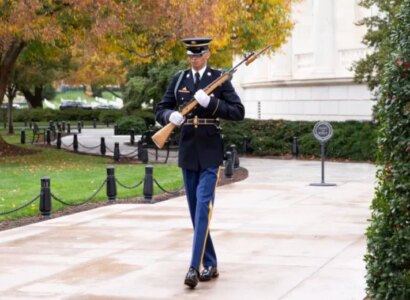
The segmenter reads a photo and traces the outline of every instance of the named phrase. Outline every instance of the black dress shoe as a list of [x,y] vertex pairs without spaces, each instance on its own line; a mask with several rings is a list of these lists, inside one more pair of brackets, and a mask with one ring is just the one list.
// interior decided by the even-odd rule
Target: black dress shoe
[[191,288],[195,288],[198,283],[199,279],[199,274],[197,270],[192,267],[190,267],[188,272],[186,275],[184,283]]
[[204,268],[199,277],[199,280],[202,281],[209,281],[213,278],[217,278],[219,275],[218,271],[216,266],[207,266],[209,267],[204,267]]

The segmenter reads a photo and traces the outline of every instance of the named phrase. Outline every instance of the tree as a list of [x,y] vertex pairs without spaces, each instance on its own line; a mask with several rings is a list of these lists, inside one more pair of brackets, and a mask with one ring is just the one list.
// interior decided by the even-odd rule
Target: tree
[[[381,61],[373,65],[375,73],[371,78],[371,86],[379,90],[377,103],[375,111],[377,123],[379,127],[378,140],[378,164],[376,193],[372,203],[372,214],[369,226],[366,233],[367,237],[367,253],[365,257],[367,273],[367,290],[371,299],[410,299],[410,169],[410,24],[410,0],[402,0],[400,5],[395,1],[378,1],[383,11],[388,11],[392,14],[387,16],[392,22],[388,25],[380,20],[379,36],[373,31],[378,40],[379,50],[376,57],[380,56]],[[384,41],[380,40],[380,36],[384,36]]]
[[370,89],[375,92],[381,81],[381,77],[384,66],[387,61],[388,54],[390,50],[389,46],[387,43],[390,27],[395,18],[395,13],[403,0],[360,0],[360,5],[368,9],[377,9],[378,14],[367,17],[359,21],[358,26],[367,26],[367,32],[364,36],[362,41],[372,52],[366,55],[366,57],[357,61],[353,66],[355,73],[355,81],[359,83],[367,83]]
[[[274,50],[284,42],[292,27],[290,19],[291,0],[194,0],[190,1],[168,0],[48,0],[0,0],[0,104],[3,100],[7,83],[19,57],[25,50],[29,58],[29,49],[36,53],[37,48],[66,50],[72,62],[77,65],[77,71],[69,77],[72,82],[103,85],[110,83],[121,83],[125,78],[127,66],[137,63],[148,63],[154,59],[163,63],[175,59],[183,59],[184,50],[180,43],[181,38],[191,36],[212,36],[215,41],[212,47],[219,50],[213,57],[213,65],[226,66],[230,64],[232,55],[260,48],[267,44],[272,44]],[[0,136],[0,148],[3,141]]]

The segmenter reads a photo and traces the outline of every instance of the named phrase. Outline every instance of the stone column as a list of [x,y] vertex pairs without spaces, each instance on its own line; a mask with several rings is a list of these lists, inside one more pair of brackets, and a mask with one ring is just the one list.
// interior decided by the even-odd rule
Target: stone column
[[336,59],[335,39],[334,12],[334,0],[313,0],[313,42],[314,52],[313,67],[312,69],[313,73],[323,74],[333,73]]

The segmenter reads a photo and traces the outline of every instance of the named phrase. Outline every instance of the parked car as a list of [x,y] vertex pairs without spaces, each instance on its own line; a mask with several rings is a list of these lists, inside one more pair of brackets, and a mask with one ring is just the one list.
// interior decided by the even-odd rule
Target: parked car
[[80,109],[91,110],[92,108],[91,106],[83,104],[83,103],[75,101],[63,101],[60,106],[60,110],[70,109],[74,109],[75,108]]
[[96,110],[103,110],[118,109],[115,106],[111,105],[106,105],[102,104],[100,105],[94,106],[93,109]]

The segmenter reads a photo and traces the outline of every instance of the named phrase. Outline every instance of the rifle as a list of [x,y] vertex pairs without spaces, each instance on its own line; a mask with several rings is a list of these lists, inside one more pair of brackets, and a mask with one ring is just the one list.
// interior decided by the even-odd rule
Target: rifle
[[[220,86],[226,81],[232,78],[238,67],[244,63],[248,65],[254,61],[260,55],[271,47],[270,44],[259,51],[250,53],[249,55],[245,56],[245,58],[235,66],[228,71],[224,73],[218,78],[208,85],[204,90],[208,95],[212,93],[216,88]],[[172,133],[176,126],[176,125],[170,122],[165,126],[156,132],[152,137],[153,141],[159,149],[162,149]],[[196,107],[198,103],[194,97],[191,101],[190,101],[179,111],[181,115],[185,116]]]

